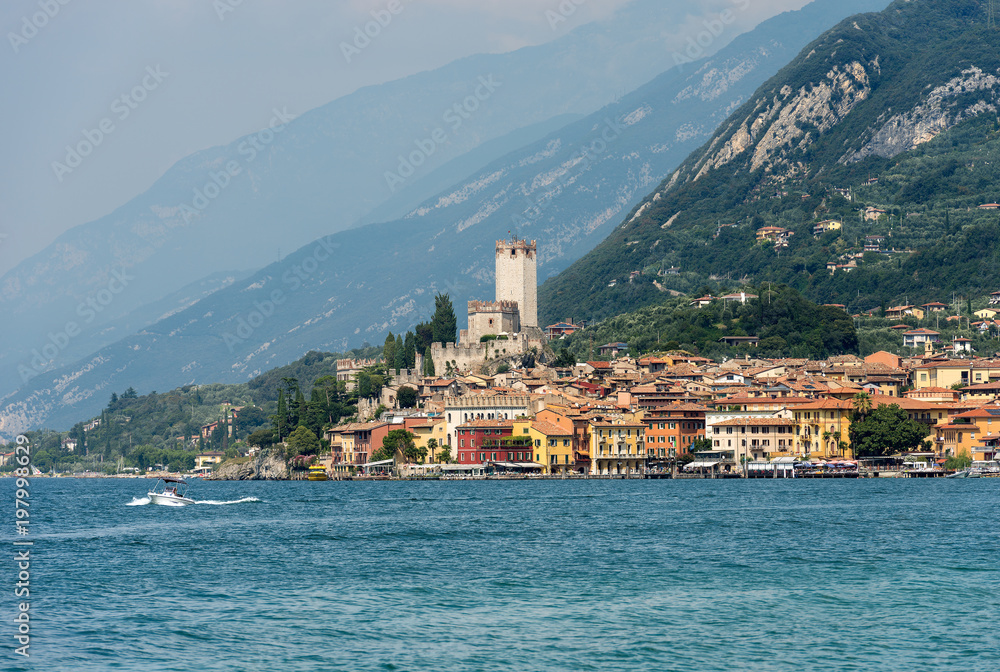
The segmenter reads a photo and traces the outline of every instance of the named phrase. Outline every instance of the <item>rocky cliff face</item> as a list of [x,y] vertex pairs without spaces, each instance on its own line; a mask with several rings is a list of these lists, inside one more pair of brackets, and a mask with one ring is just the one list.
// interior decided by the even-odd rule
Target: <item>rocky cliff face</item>
[[258,454],[243,462],[237,462],[231,461],[223,464],[215,471],[214,478],[218,480],[290,480],[290,472],[284,459],[272,452]]
[[856,162],[873,155],[885,158],[891,158],[930,140],[961,122],[987,112],[996,113],[1000,102],[1000,79],[994,74],[986,73],[978,67],[972,66],[962,71],[961,75],[930,91],[921,103],[908,112],[894,114],[873,132],[871,139],[860,149],[845,155],[840,162]]

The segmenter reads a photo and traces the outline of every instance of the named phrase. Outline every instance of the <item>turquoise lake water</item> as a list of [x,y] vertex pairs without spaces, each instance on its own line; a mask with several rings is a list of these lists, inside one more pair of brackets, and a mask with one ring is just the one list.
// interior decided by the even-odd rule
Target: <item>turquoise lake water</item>
[[0,478],[0,500],[10,519],[0,538],[9,550],[2,566],[4,669],[63,670],[435,670],[595,670],[1000,670],[1000,479],[959,480],[763,481],[328,482],[256,483],[193,482],[188,495],[205,503],[183,508],[131,504],[150,484],[140,480],[33,479],[31,483],[31,659],[15,656],[14,480]]

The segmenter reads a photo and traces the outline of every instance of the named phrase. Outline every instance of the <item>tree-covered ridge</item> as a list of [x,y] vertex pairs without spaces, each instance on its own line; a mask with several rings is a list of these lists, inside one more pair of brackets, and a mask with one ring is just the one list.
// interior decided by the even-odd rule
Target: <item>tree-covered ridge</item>
[[[695,154],[595,250],[540,289],[540,302],[548,322],[570,315],[599,320],[622,310],[661,301],[666,290],[689,293],[709,281],[730,287],[740,281],[776,281],[794,286],[817,303],[843,303],[852,312],[866,311],[908,296],[911,302],[943,300],[945,294],[988,293],[1000,285],[1000,269],[994,257],[998,236],[998,212],[977,207],[1000,199],[1000,127],[995,80],[1000,71],[1000,33],[981,28],[982,4],[965,0],[896,3],[884,12],[850,18],[812,44],[732,116],[713,139]],[[753,170],[754,144],[717,168],[702,171],[707,161],[776,99],[817,88],[834,66],[842,69],[854,61],[864,63],[870,92],[833,126],[820,133],[814,125],[799,123],[797,141],[767,154],[766,164]],[[943,94],[938,122],[951,124],[972,108],[979,112],[930,141],[889,159],[872,153],[858,162],[852,159],[890,119],[921,106],[930,91],[959,77],[974,80],[987,88],[966,91],[967,82]],[[757,231],[768,225],[791,230],[787,248],[757,242]],[[814,237],[813,225],[828,218],[843,223],[842,228]],[[882,236],[881,253],[863,254],[867,236]],[[863,211],[870,207],[886,211],[879,219],[865,220]],[[962,75],[976,67],[981,75]],[[766,134],[764,126],[758,131],[757,142]]]
[[109,403],[98,417],[74,425],[69,432],[40,431],[27,433],[33,444],[33,463],[44,471],[55,467],[58,471],[89,470],[114,472],[125,466],[142,470],[159,464],[174,471],[193,469],[195,454],[206,451],[217,451],[234,455],[238,446],[271,444],[278,440],[276,428],[280,426],[285,440],[300,427],[319,437],[324,429],[355,413],[356,398],[346,394],[343,384],[336,381],[336,360],[345,357],[361,359],[379,356],[381,349],[369,347],[342,354],[311,352],[291,364],[267,372],[244,384],[189,385],[164,393],[153,392],[139,396],[131,387],[120,394],[112,393]]
[[[819,306],[805,299],[795,289],[779,285],[765,285],[757,287],[743,287],[744,293],[758,296],[743,303],[736,296],[730,300],[718,299],[704,307],[692,307],[688,298],[675,298],[611,318],[573,334],[554,346],[557,353],[566,350],[577,360],[594,359],[598,347],[610,342],[626,342],[633,355],[676,349],[719,359],[753,353],[760,356],[822,359],[830,355],[858,352],[858,340],[853,321],[843,310],[833,307]],[[755,336],[760,339],[757,347],[745,345],[729,346],[719,340],[727,336]]]

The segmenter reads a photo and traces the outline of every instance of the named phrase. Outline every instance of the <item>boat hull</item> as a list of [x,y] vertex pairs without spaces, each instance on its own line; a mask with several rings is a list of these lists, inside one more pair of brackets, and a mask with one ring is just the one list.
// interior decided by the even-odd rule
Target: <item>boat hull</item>
[[196,503],[195,501],[187,498],[175,495],[170,495],[161,493],[149,492],[148,497],[153,504],[164,506],[185,506]]

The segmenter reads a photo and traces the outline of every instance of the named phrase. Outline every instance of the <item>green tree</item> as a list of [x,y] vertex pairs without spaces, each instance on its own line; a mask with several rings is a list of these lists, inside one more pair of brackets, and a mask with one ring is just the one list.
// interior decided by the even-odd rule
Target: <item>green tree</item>
[[248,445],[264,448],[268,447],[274,444],[275,440],[275,432],[271,429],[262,428],[253,432],[247,436],[246,441]]
[[415,335],[415,350],[422,352],[429,348],[432,342],[434,342],[433,333],[433,324],[429,322],[417,324],[414,329]]
[[[401,460],[405,460],[409,462],[421,462],[426,456],[427,448],[416,448],[414,440],[415,436],[410,432],[404,429],[397,429],[391,430],[383,440],[382,450],[398,462]],[[384,457],[381,459],[389,459],[389,457]]]
[[296,426],[301,427],[307,427],[309,418],[308,405],[302,392],[301,389],[297,389],[296,392],[295,406]]
[[863,420],[872,410],[872,401],[870,395],[866,392],[859,392],[852,397],[852,406],[856,419]]
[[430,346],[429,346],[424,350],[423,369],[423,375],[428,376],[435,376],[435,369]]
[[406,334],[404,341],[404,368],[411,369],[415,368],[416,356],[416,342],[414,334],[408,331]]
[[386,338],[383,348],[383,359],[388,369],[394,367],[396,346],[396,338],[390,331]]
[[448,444],[444,444],[438,453],[438,462],[442,464],[450,464],[453,460],[451,452],[451,446]]
[[438,449],[438,443],[436,438],[432,438],[427,441],[427,448],[431,463],[435,462],[437,458],[436,453]]
[[690,445],[689,452],[693,453],[710,451],[713,448],[711,440],[703,437],[701,437],[694,440]]
[[433,341],[442,343],[455,342],[456,338],[457,322],[449,294],[438,294],[435,298],[435,312],[432,319],[432,327]]
[[288,434],[288,417],[287,406],[284,394],[284,390],[279,389],[278,393],[277,410],[272,419],[275,435],[275,442],[281,443]]
[[576,358],[567,347],[563,347],[554,363],[554,366],[559,367],[573,367],[576,363]]
[[320,442],[316,435],[306,427],[300,426],[295,429],[287,439],[287,444],[286,457],[289,459],[298,455],[314,455],[318,454],[320,447]]
[[398,375],[401,369],[405,368],[405,346],[401,335],[397,336],[394,351],[394,357],[393,368]]
[[398,389],[397,400],[399,408],[412,408],[416,407],[418,397],[417,390],[412,387],[405,386]]
[[878,406],[862,420],[851,423],[852,444],[857,457],[873,456],[887,456],[914,449],[927,437],[927,431],[923,425],[908,418],[906,413],[897,404]]

